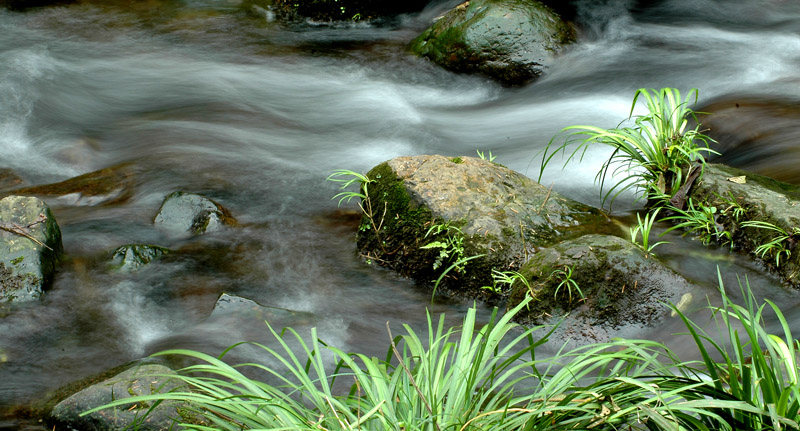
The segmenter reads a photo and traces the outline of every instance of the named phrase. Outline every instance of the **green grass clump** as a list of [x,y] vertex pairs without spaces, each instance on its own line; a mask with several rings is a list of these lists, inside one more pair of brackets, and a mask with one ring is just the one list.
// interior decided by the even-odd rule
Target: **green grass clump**
[[[693,129],[688,128],[689,119],[695,119],[695,112],[688,106],[692,99],[697,100],[698,90],[693,88],[683,100],[679,89],[665,88],[659,90],[642,88],[635,92],[628,120],[633,120],[633,126],[607,129],[589,125],[579,125],[566,127],[561,131],[567,134],[565,141],[550,151],[558,135],[549,142],[543,153],[539,181],[545,168],[558,152],[566,153],[568,147],[577,143],[565,162],[565,166],[577,156],[581,159],[590,146],[599,144],[611,147],[613,152],[609,159],[604,163],[596,177],[603,190],[607,177],[620,174],[623,178],[610,187],[603,195],[603,201],[616,197],[621,193],[632,188],[643,193],[647,199],[658,196],[674,196],[683,184],[698,162],[701,169],[705,162],[704,154],[716,153],[707,146],[712,139],[701,133],[699,124]],[[632,115],[640,96],[645,102],[647,113],[643,115]]]
[[[717,338],[710,335],[675,308],[697,345],[700,361],[683,362],[661,343],[645,340],[618,340],[559,351],[547,358],[536,357],[536,349],[546,341],[554,328],[542,327],[524,328],[510,322],[529,300],[502,316],[493,314],[488,324],[478,327],[475,308],[469,309],[460,327],[446,328],[443,317],[428,316],[427,335],[420,338],[407,324],[402,335],[392,337],[386,357],[382,359],[346,352],[321,342],[314,329],[308,342],[290,328],[280,333],[267,325],[275,339],[274,346],[249,343],[263,350],[264,362],[280,364],[274,367],[255,362],[230,366],[223,359],[236,345],[216,357],[189,350],[169,350],[155,355],[183,355],[198,362],[179,371],[181,378],[192,390],[121,399],[91,411],[141,402],[182,401],[207,418],[207,425],[183,423],[181,427],[201,430],[220,429],[453,431],[472,430],[640,430],[774,430],[797,429],[800,391],[796,341],[778,307],[770,302],[757,307],[748,287],[745,306],[732,304],[723,292],[723,306],[710,308],[719,325]],[[783,330],[779,336],[767,332],[763,321],[767,310],[772,310]],[[275,386],[247,377],[253,370],[267,374],[280,383]],[[343,381],[352,389],[335,393],[334,385]]]

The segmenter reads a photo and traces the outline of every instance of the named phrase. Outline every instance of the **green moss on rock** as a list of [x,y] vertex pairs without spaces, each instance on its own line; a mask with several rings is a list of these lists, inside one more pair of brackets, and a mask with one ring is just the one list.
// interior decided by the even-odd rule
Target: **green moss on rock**
[[[796,228],[800,228],[800,187],[739,169],[719,164],[709,164],[704,173],[691,190],[689,195],[695,203],[716,207],[719,214],[716,221],[724,230],[730,232],[734,247],[745,252],[752,252],[760,245],[770,241],[779,234],[772,230],[741,226],[744,221],[759,221],[775,225],[790,233]],[[795,287],[800,287],[800,249],[797,245],[800,238],[790,238],[784,245],[791,255],[778,266],[774,257],[768,254],[761,260],[787,283]],[[742,213],[737,218],[730,209],[735,206],[741,207]]]
[[480,255],[484,257],[470,261],[464,274],[450,273],[440,288],[454,293],[480,297],[489,295],[481,286],[491,285],[492,269],[504,270],[516,268],[533,254],[537,248],[564,239],[595,231],[606,232],[616,229],[598,210],[565,198],[520,174],[493,163],[473,157],[461,157],[462,163],[456,164],[448,157],[435,155],[396,158],[375,167],[366,175],[373,181],[368,185],[369,199],[361,204],[374,216],[364,216],[357,239],[359,250],[368,259],[425,283],[438,279],[442,269],[434,270],[433,265],[439,253],[438,249],[420,249],[434,238],[425,238],[426,231],[435,224],[447,223],[459,227],[463,235],[464,257]]
[[[686,280],[651,257],[646,257],[641,249],[630,242],[617,237],[604,235],[586,235],[576,239],[569,240],[541,250],[519,269],[529,282],[530,288],[517,281],[513,287],[509,302],[510,307],[518,303],[527,296],[532,296],[534,300],[520,320],[527,323],[539,323],[568,312],[573,313],[582,321],[591,324],[601,324],[613,328],[625,324],[652,325],[670,312],[663,304],[671,302],[676,304],[684,294],[691,291],[691,286]],[[582,300],[574,293],[570,301],[564,274],[557,272],[571,269],[571,277],[586,298]]]
[[554,11],[537,1],[519,0],[471,0],[456,7],[441,17],[426,31],[410,43],[409,47],[411,51],[453,71],[485,74],[504,83],[514,85],[523,84],[541,75],[554,55],[561,51],[564,46],[574,41],[574,32]]

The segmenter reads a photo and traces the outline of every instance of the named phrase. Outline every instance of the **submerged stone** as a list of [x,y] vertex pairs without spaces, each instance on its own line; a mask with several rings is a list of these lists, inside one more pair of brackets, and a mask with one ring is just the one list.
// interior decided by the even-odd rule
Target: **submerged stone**
[[273,325],[278,327],[289,326],[281,324],[288,323],[295,325],[303,321],[310,321],[311,313],[290,310],[278,307],[266,306],[260,304],[255,301],[249,299],[234,295],[223,293],[216,302],[213,310],[209,318],[211,320],[226,318],[230,318],[250,320],[266,321]]
[[48,206],[38,198],[19,196],[10,196],[0,200],[0,302],[27,301],[39,299],[52,283],[55,274],[57,263],[63,249],[60,229]]
[[[467,157],[450,158],[438,155],[397,157],[377,166],[366,175],[372,182],[368,185],[369,199],[361,203],[366,210],[357,239],[361,254],[370,260],[425,282],[433,281],[459,256],[453,253],[434,270],[434,266],[441,257],[442,248],[429,248],[432,242],[448,242],[451,238],[461,239],[462,257],[482,256],[468,262],[463,275],[451,270],[440,288],[449,288],[453,293],[466,292],[479,296],[489,294],[480,287],[491,284],[492,269],[504,270],[517,268],[534,254],[538,248],[565,239],[593,232],[614,232],[618,229],[597,209],[566,198],[522,175],[502,166],[482,159]],[[449,226],[438,234],[425,235],[434,225]]]
[[188,386],[177,378],[174,371],[162,365],[152,364],[142,364],[133,367],[100,383],[88,387],[70,396],[57,404],[50,414],[52,421],[68,429],[72,429],[88,431],[136,429],[144,431],[163,431],[174,429],[176,424],[182,422],[192,422],[199,423],[201,419],[184,404],[172,401],[166,401],[154,406],[154,402],[143,402],[127,404],[95,412],[85,416],[80,416],[83,412],[114,401],[136,396],[174,392],[188,392]]
[[154,260],[170,252],[168,248],[153,245],[141,244],[132,244],[122,246],[114,250],[111,257],[112,265],[115,269],[126,272],[135,271]]
[[86,206],[103,205],[122,203],[133,197],[135,191],[137,171],[134,165],[125,163],[78,176],[61,182],[24,188],[15,190],[11,193],[19,195],[30,195],[56,197],[65,204]]
[[608,330],[613,330],[626,325],[653,326],[670,313],[667,303],[679,304],[693,288],[688,281],[661,263],[653,256],[647,256],[641,248],[628,241],[615,236],[601,235],[586,235],[539,250],[519,271],[528,281],[528,285],[518,281],[513,285],[508,307],[513,307],[529,295],[535,298],[518,318],[523,323],[542,323],[570,312],[571,323],[562,329],[573,330],[581,326],[588,333],[597,334],[593,327],[602,327]]
[[[775,242],[764,254],[758,253],[764,263],[773,269],[786,282],[795,287],[800,287],[800,250],[797,246],[800,241],[800,187],[739,169],[719,164],[708,164],[700,179],[696,181],[689,194],[695,206],[703,205],[716,208],[715,219],[718,230],[728,232],[734,246],[742,250],[755,253],[759,246]],[[747,222],[764,223],[778,228],[746,227]]]
[[504,83],[514,85],[523,84],[542,75],[555,55],[566,45],[574,41],[573,31],[554,11],[537,1],[523,0],[470,0],[459,5],[445,14],[410,44],[411,51],[453,71],[485,74]]
[[200,235],[221,230],[225,226],[236,226],[236,221],[227,209],[205,196],[182,192],[174,192],[166,197],[154,219],[154,225],[175,236]]

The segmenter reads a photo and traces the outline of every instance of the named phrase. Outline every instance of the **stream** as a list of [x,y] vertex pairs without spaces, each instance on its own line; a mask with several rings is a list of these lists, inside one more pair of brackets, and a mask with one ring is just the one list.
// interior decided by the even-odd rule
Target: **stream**
[[[36,419],[20,417],[18,409],[64,385],[167,348],[192,348],[215,354],[239,340],[270,341],[263,318],[208,318],[220,293],[229,293],[292,311],[269,322],[277,328],[292,326],[305,336],[313,326],[328,344],[384,358],[389,344],[386,321],[396,335],[404,322],[421,333],[426,327],[426,308],[456,326],[471,302],[431,296],[431,290],[363,261],[356,253],[354,237],[358,224],[355,202],[337,208],[336,185],[324,180],[338,168],[364,172],[381,162],[400,155],[435,154],[476,156],[476,150],[491,151],[498,162],[536,179],[541,149],[564,127],[580,123],[612,128],[627,117],[636,88],[699,88],[699,105],[724,109],[723,162],[800,184],[800,2],[789,0],[662,0],[644,8],[623,0],[578,0],[575,20],[580,26],[579,42],[555,61],[545,77],[522,88],[506,88],[479,76],[454,74],[407,53],[404,46],[455,1],[434,1],[424,11],[375,25],[365,22],[283,28],[224,0],[148,1],[124,6],[101,0],[19,13],[0,10],[0,173],[10,173],[20,183],[0,189],[57,182],[100,169],[127,163],[136,171],[129,198],[105,203],[71,196],[46,198],[62,230],[65,254],[53,287],[42,302],[15,307],[0,323],[0,429],[40,429]],[[800,294],[788,290],[749,258],[722,247],[707,247],[674,231],[657,251],[659,257],[698,286],[696,308],[717,298],[717,267],[734,298],[740,298],[736,279],[748,279],[757,296],[781,303],[793,329],[800,334]],[[203,194],[226,206],[242,226],[222,233],[190,239],[168,239],[151,224],[164,196],[178,190]],[[556,162],[545,171],[542,183],[573,199],[600,206],[600,189],[593,179],[609,152],[598,148],[564,170]],[[108,269],[108,255],[113,248],[132,243],[151,243],[182,251],[178,257],[155,262],[139,272],[124,275]],[[693,354],[678,321],[633,335],[663,341],[680,353]],[[615,201],[611,213],[624,225],[642,205],[629,195]],[[489,319],[492,310],[479,304],[481,320]]]

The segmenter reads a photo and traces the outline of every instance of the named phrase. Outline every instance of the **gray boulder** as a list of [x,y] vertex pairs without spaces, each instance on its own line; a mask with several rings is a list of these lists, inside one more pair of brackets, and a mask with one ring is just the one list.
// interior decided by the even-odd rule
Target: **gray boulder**
[[114,401],[137,396],[173,392],[188,392],[188,386],[175,377],[175,372],[165,366],[154,364],[141,364],[133,367],[115,376],[77,392],[57,404],[50,414],[52,421],[68,429],[87,431],[104,431],[134,429],[142,431],[157,431],[175,429],[175,425],[182,422],[199,423],[199,417],[184,404],[172,401],[166,401],[154,406],[154,402],[139,402],[102,410],[84,416],[80,415],[86,411]]
[[48,206],[37,197],[9,196],[0,200],[0,302],[27,301],[39,299],[52,283],[59,257],[63,249],[60,229]]
[[513,285],[508,307],[513,307],[527,296],[532,296],[534,300],[518,319],[524,323],[542,323],[569,313],[571,321],[562,330],[575,331],[569,336],[579,336],[586,333],[597,334],[605,331],[597,331],[595,327],[603,328],[609,332],[628,325],[652,326],[671,312],[664,304],[668,303],[685,305],[691,294],[692,286],[688,281],[630,242],[617,237],[605,235],[587,235],[539,250],[519,271],[528,281],[528,285],[518,281]]
[[221,230],[226,226],[235,226],[236,222],[227,209],[207,197],[191,193],[175,192],[166,197],[154,219],[154,224],[161,229],[172,235],[180,237],[195,235],[200,235]]
[[[599,210],[566,198],[522,175],[502,166],[482,159],[467,157],[450,158],[438,155],[397,157],[373,168],[366,176],[373,182],[368,184],[369,196],[361,205],[367,210],[357,237],[359,251],[367,259],[424,282],[435,280],[449,264],[459,257],[459,252],[442,260],[442,248],[430,247],[433,242],[447,243],[455,239],[462,250],[460,257],[483,256],[468,262],[464,273],[450,272],[439,287],[479,297],[489,293],[480,287],[491,284],[492,269],[504,270],[517,268],[540,248],[562,240],[594,232],[614,233],[618,230]],[[437,234],[427,232],[435,225],[448,227]],[[440,259],[440,267],[433,268]]]
[[[800,250],[797,246],[800,241],[800,187],[739,169],[719,164],[709,164],[700,178],[695,182],[688,195],[696,206],[703,205],[716,208],[716,218],[717,230],[729,233],[734,246],[740,250],[754,252],[760,246],[771,242],[781,237],[785,238],[759,257],[786,282],[795,287],[800,287]],[[784,233],[768,228],[746,227],[746,222],[765,222],[778,228]]]
[[132,272],[170,252],[168,248],[153,245],[141,244],[130,244],[119,247],[112,252],[111,263],[114,268],[123,272]]
[[449,11],[410,44],[411,51],[453,71],[485,74],[506,84],[515,85],[523,84],[540,76],[546,70],[554,55],[558,54],[564,46],[574,41],[574,32],[554,11],[537,1],[525,0],[470,0]]

